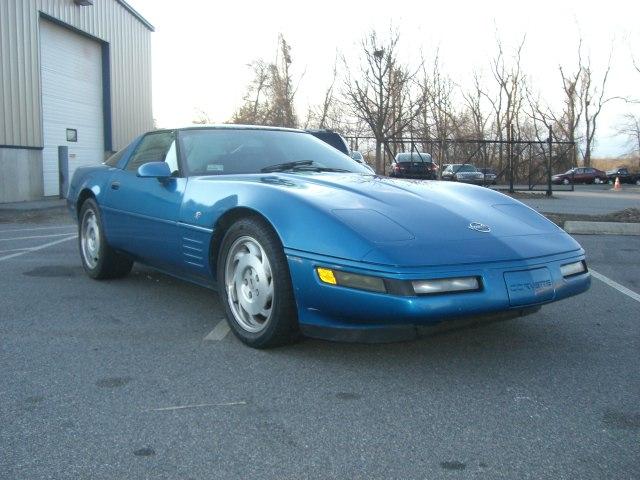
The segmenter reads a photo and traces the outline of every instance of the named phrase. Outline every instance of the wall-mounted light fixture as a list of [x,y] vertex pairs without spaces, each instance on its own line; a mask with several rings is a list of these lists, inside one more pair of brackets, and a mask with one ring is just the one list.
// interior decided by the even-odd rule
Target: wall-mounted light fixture
[[92,6],[94,2],[92,1],[94,0],[74,0],[74,3],[79,6]]

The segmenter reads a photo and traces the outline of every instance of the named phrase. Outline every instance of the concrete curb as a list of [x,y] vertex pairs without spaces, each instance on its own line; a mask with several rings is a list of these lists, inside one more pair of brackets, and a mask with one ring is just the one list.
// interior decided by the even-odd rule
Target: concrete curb
[[0,212],[5,212],[16,213],[25,212],[42,211],[58,209],[64,209],[66,206],[66,199],[46,199],[44,200],[30,201],[10,203],[0,204]]
[[601,222],[583,221],[565,221],[564,225],[564,229],[567,233],[576,234],[590,234],[595,235],[599,234],[612,235],[631,235],[640,236],[640,223]]

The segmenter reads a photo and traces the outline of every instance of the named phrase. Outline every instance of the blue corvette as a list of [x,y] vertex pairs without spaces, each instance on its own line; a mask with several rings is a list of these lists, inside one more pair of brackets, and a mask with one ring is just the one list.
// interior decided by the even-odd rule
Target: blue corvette
[[77,169],[71,182],[67,204],[79,226],[79,248],[84,269],[95,280],[126,276],[136,260],[186,280],[217,289],[231,329],[245,343],[258,349],[285,344],[303,334],[314,337],[359,341],[385,341],[412,338],[418,327],[453,318],[524,315],[538,310],[541,305],[584,292],[591,286],[583,249],[564,231],[522,203],[486,188],[448,182],[399,180],[374,176],[369,170],[306,132],[274,128],[223,126],[154,131],[141,136],[102,165]]

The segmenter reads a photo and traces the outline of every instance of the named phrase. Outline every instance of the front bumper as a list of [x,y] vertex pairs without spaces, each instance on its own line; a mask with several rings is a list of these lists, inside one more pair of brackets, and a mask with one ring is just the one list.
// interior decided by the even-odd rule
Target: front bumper
[[[286,249],[298,310],[299,323],[303,333],[315,337],[361,341],[393,341],[414,337],[417,327],[431,326],[445,320],[490,318],[497,315],[511,318],[529,313],[544,304],[563,299],[587,291],[590,285],[590,276],[588,272],[565,278],[560,271],[560,266],[585,259],[583,251],[534,259],[443,267],[426,267],[396,268],[342,260]],[[407,296],[359,290],[322,283],[315,272],[317,266],[397,280],[419,280],[439,278],[481,276],[483,288],[479,291],[419,296]],[[527,281],[527,272],[541,272],[548,272],[548,278],[541,282],[533,276]],[[515,271],[518,283],[507,284]]]
[[481,185],[485,183],[489,183],[491,181],[487,178],[486,182],[484,177],[456,177],[456,180],[461,183],[466,183],[470,184]]
[[393,170],[390,174],[390,176],[395,178],[412,179],[435,180],[438,176],[433,172],[407,172],[401,171],[397,172]]

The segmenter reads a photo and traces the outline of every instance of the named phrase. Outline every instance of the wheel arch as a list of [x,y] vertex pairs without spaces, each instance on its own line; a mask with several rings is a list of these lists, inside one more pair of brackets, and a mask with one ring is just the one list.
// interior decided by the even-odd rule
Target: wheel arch
[[265,222],[273,231],[283,245],[283,240],[271,221],[264,215],[258,211],[252,208],[244,206],[238,206],[227,211],[217,219],[213,229],[213,233],[209,248],[209,261],[211,270],[214,275],[217,270],[217,261],[223,238],[230,227],[240,219],[253,217],[258,218]]
[[76,205],[76,215],[78,216],[80,215],[80,211],[84,202],[88,199],[91,198],[95,200],[96,198],[95,194],[94,193],[90,188],[86,187],[80,192],[77,198]]

